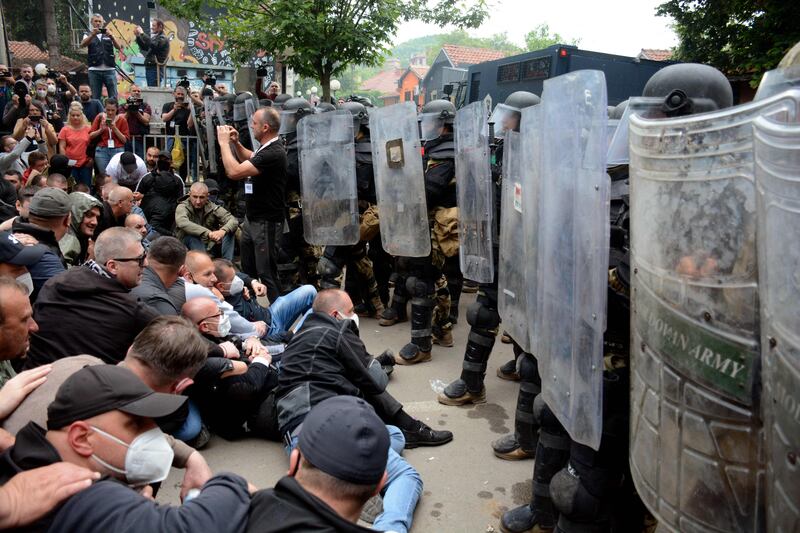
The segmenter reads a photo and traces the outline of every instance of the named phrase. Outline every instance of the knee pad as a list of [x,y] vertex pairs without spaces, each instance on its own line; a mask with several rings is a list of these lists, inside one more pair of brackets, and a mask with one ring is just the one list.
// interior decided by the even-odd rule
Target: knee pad
[[320,276],[332,277],[336,277],[340,275],[342,271],[340,267],[335,263],[326,255],[320,258],[317,265],[317,271]]
[[541,387],[541,378],[538,369],[538,364],[535,358],[530,354],[523,352],[519,358],[517,363],[519,376],[522,382],[535,384]]
[[474,302],[468,306],[466,316],[467,321],[469,325],[477,329],[492,330],[498,327],[500,323],[500,317],[496,310],[488,308],[479,302]]
[[543,429],[549,433],[556,435],[567,435],[567,433],[545,401],[542,394],[539,394],[534,401],[533,408],[533,413],[535,419]]
[[600,500],[588,492],[584,486],[581,479],[570,465],[568,465],[553,476],[550,485],[550,492],[553,503],[557,511],[571,522],[594,522],[601,518],[601,504]]
[[432,291],[429,290],[428,283],[424,279],[413,276],[411,276],[406,279],[406,289],[409,295],[413,298],[424,298],[426,299],[430,296]]

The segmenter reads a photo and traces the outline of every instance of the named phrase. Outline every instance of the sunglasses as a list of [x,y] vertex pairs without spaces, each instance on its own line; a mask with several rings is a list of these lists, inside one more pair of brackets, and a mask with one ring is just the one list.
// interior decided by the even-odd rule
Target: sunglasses
[[213,318],[223,317],[223,313],[224,312],[220,311],[219,312],[213,315],[203,318],[195,323],[197,324],[198,325],[204,322]]
[[144,264],[146,260],[147,255],[148,254],[144,253],[138,257],[132,258],[114,258],[112,259],[118,262],[137,262],[140,268],[144,267]]

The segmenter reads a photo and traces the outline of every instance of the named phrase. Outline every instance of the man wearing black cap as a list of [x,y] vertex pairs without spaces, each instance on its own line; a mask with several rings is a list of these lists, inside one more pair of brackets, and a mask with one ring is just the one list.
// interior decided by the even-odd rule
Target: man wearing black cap
[[35,524],[36,530],[62,531],[105,532],[124,529],[138,531],[241,531],[245,526],[250,498],[247,481],[233,474],[222,474],[211,479],[191,503],[180,507],[160,506],[143,495],[151,492],[145,487],[141,494],[130,487],[142,487],[166,479],[174,455],[165,437],[152,419],[173,414],[185,401],[186,397],[154,392],[126,368],[109,365],[96,365],[83,368],[68,378],[59,389],[48,409],[47,430],[32,422],[17,434],[16,444],[0,457],[0,484],[4,484],[24,470],[64,461],[98,472],[106,477],[67,500],[65,504]]
[[28,234],[35,238],[57,256],[63,258],[58,242],[68,231],[71,219],[71,204],[69,196],[65,191],[51,187],[47,187],[38,191],[31,200],[27,222],[17,219],[12,226],[13,233]]
[[113,181],[132,190],[136,190],[137,186],[141,180],[148,172],[145,162],[140,157],[129,151],[113,155],[105,171],[107,175],[111,176]]
[[363,400],[348,396],[340,396],[327,399],[314,407],[305,419],[296,447],[291,451],[289,472],[274,488],[258,492],[253,496],[247,533],[262,533],[328,531],[359,533],[373,531],[356,524],[366,501],[381,491],[387,480],[386,466],[390,445],[389,433],[370,405]]
[[144,195],[140,206],[152,228],[161,235],[171,236],[175,225],[175,214],[178,201],[184,194],[184,182],[172,171],[172,157],[168,151],[162,150],[159,155],[156,171],[147,174],[138,185],[138,192]]

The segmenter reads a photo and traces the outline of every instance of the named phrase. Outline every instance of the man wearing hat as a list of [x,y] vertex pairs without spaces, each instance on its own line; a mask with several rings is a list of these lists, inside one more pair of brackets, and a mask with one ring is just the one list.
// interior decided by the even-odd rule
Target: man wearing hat
[[242,531],[246,523],[250,497],[246,480],[233,474],[222,474],[214,477],[205,484],[202,491],[190,504],[179,507],[161,506],[145,496],[152,492],[145,486],[166,479],[174,455],[164,435],[152,419],[173,414],[187,399],[183,396],[154,392],[127,368],[109,365],[87,366],[73,374],[62,384],[48,410],[47,430],[31,422],[17,434],[16,444],[0,456],[0,484],[5,484],[22,471],[63,461],[100,473],[104,478],[67,500],[61,507],[47,515],[34,525],[36,530],[102,532],[126,529],[136,531]]
[[[147,220],[154,231],[161,235],[172,236],[172,232],[175,225],[175,212],[178,201],[184,194],[184,182],[172,171],[172,157],[168,151],[162,150],[159,154],[156,171],[147,174],[138,185],[138,192],[144,194],[141,203],[141,207]],[[154,240],[155,236],[149,239]]]
[[[368,403],[351,395],[330,398],[316,405],[306,417],[296,446],[291,452],[289,474],[278,481],[274,489],[260,491],[253,495],[247,533],[270,533],[304,531],[368,532],[373,530],[356,525],[362,509],[369,498],[381,492],[387,481],[387,455],[390,449],[390,437],[386,427]],[[382,529],[376,520],[375,529]]]
[[230,261],[233,261],[235,236],[238,225],[237,219],[223,207],[213,203],[209,199],[210,191],[205,182],[194,182],[191,187],[188,195],[181,198],[175,213],[176,235],[190,250],[201,250],[211,252],[219,245],[219,256]]
[[27,222],[17,218],[12,227],[12,232],[26,234],[33,237],[61,259],[63,259],[58,242],[68,231],[71,219],[71,204],[69,196],[65,191],[51,187],[46,187],[36,192],[31,200]]
[[143,159],[133,153],[128,151],[117,154],[112,157],[106,169],[105,173],[112,177],[113,181],[132,190],[136,190],[137,186],[142,178],[148,173],[147,167]]

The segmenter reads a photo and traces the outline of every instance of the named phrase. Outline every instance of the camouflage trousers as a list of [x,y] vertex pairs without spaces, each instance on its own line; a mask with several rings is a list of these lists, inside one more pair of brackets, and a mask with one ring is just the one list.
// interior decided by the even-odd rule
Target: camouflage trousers
[[322,253],[324,247],[311,245],[305,241],[303,229],[302,211],[299,192],[290,190],[287,194],[287,202],[288,206],[286,214],[289,232],[285,233],[282,242],[283,257],[278,266],[279,276],[285,284],[296,287],[302,284],[308,284],[317,285],[317,264]]

